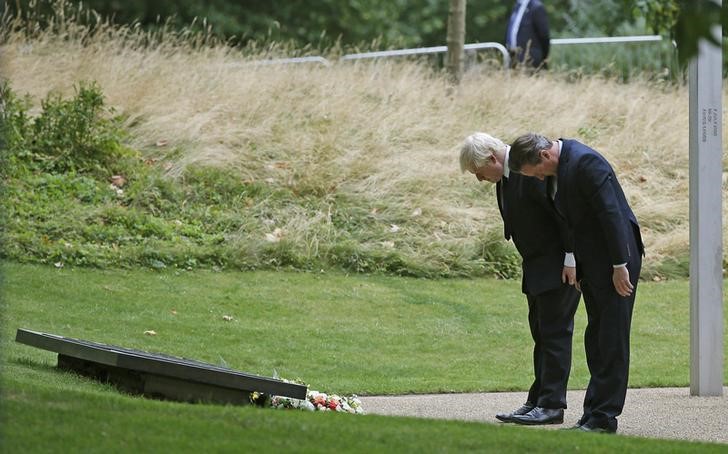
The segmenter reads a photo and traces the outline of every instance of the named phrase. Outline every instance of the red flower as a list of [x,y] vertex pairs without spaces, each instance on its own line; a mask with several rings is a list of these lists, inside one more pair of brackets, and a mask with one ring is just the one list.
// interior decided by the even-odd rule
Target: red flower
[[332,410],[336,410],[337,406],[338,408],[338,404],[335,400],[331,400],[328,404],[328,407]]

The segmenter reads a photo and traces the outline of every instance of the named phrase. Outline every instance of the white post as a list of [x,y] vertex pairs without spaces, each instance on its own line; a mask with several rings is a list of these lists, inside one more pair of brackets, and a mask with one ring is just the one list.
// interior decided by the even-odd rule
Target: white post
[[[692,60],[689,67],[689,171],[690,273],[690,341],[691,345],[690,388],[691,395],[704,396],[721,396],[723,383],[723,363],[722,230],[722,49],[702,39],[700,46],[699,55]],[[712,31],[721,43],[721,29],[719,25]]]

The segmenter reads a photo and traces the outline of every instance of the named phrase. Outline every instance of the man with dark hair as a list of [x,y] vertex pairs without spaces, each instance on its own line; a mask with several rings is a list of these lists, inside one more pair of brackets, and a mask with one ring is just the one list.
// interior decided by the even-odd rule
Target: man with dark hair
[[500,413],[495,416],[499,421],[533,425],[558,424],[563,422],[567,385],[571,367],[573,322],[580,295],[574,287],[576,276],[571,234],[548,200],[544,184],[537,179],[524,177],[508,171],[508,146],[498,139],[480,131],[466,138],[460,149],[461,170],[470,172],[480,181],[495,183],[499,210],[503,221],[505,239],[512,239],[522,258],[522,291],[528,300],[528,321],[534,343],[533,354],[534,380],[529,390],[526,403],[510,413]]
[[513,65],[524,63],[535,68],[546,68],[550,47],[550,33],[546,10],[540,0],[516,0],[508,22],[505,40],[506,47],[510,51]]
[[510,150],[509,168],[513,171],[545,181],[555,207],[573,230],[577,263],[577,283],[583,295],[588,318],[585,334],[585,346],[587,362],[591,377],[585,394],[583,414],[575,427],[583,431],[615,433],[617,429],[617,416],[622,413],[628,384],[631,319],[644,249],[638,224],[612,168],[602,155],[578,141],[561,139],[554,141],[537,134],[529,133],[516,139]]

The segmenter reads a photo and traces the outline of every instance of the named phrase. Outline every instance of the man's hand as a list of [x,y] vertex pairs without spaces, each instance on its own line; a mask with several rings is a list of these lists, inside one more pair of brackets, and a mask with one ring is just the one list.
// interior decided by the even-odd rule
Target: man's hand
[[626,266],[622,266],[618,267],[615,267],[613,273],[613,282],[615,289],[620,296],[626,297],[631,295],[634,288],[629,279],[629,272]]
[[563,283],[567,283],[570,285],[574,285],[576,282],[576,269],[577,268],[573,267],[564,266],[562,272],[562,281]]

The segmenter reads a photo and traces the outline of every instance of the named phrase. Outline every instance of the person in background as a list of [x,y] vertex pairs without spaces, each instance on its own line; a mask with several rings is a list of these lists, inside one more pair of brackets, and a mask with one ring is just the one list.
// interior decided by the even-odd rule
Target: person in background
[[518,137],[511,146],[509,165],[511,170],[544,181],[557,211],[561,214],[573,231],[577,264],[577,285],[583,293],[588,322],[585,332],[585,350],[590,379],[585,396],[582,415],[574,428],[584,431],[613,433],[617,431],[617,417],[623,411],[628,383],[631,321],[644,248],[638,223],[611,166],[601,154],[578,141],[565,139],[551,140],[539,134],[530,133]]
[[480,181],[495,182],[497,201],[503,223],[505,240],[512,239],[522,258],[522,290],[528,302],[528,321],[533,342],[533,368],[534,378],[524,405],[509,413],[496,414],[499,421],[533,425],[558,424],[563,422],[567,385],[571,367],[572,341],[574,318],[580,295],[574,286],[576,275],[572,244],[573,240],[565,224],[557,214],[547,196],[544,183],[534,178],[524,177],[508,170],[508,146],[501,141],[485,133],[479,132],[468,136],[460,147],[460,170],[470,172]]
[[507,25],[505,44],[511,55],[511,65],[525,64],[537,69],[547,68],[547,60],[550,48],[550,34],[547,13],[541,0],[516,0]]

